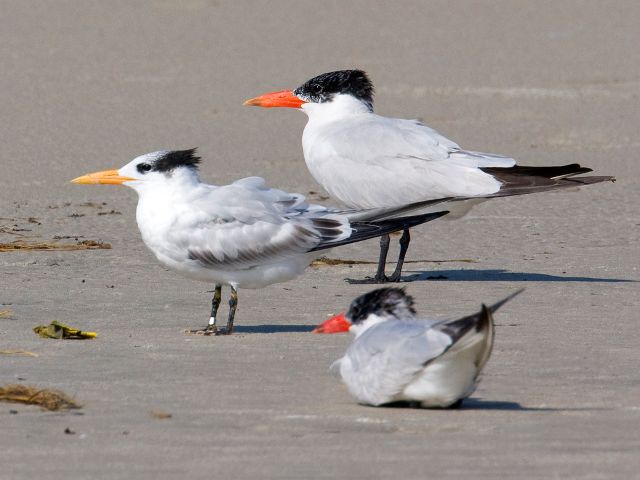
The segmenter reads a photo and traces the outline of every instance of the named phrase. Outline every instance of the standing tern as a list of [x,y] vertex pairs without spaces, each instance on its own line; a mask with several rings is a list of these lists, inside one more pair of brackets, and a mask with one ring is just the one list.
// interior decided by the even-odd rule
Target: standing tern
[[[441,212],[401,217],[402,210],[340,211],[306,203],[303,196],[266,187],[264,179],[257,177],[244,178],[225,186],[215,186],[201,182],[198,173],[200,158],[195,155],[195,149],[178,151],[160,151],[139,156],[120,169],[93,173],[71,180],[77,184],[121,184],[133,188],[139,195],[136,217],[143,241],[163,265],[189,278],[215,284],[209,323],[201,332],[207,334],[232,334],[238,288],[260,288],[270,284],[287,281],[302,273],[305,268],[326,249],[375,237],[432,220],[448,212]],[[226,329],[218,329],[215,323],[223,285],[230,285],[229,315]]]
[[[514,159],[499,155],[465,150],[433,129],[416,120],[383,117],[373,112],[374,88],[366,73],[360,70],[344,70],[322,74],[309,80],[296,89],[270,93],[246,101],[245,105],[268,107],[284,107],[300,109],[309,116],[302,138],[302,144],[306,164],[311,174],[331,196],[351,207],[363,209],[389,207],[430,200],[434,203],[448,201],[449,218],[456,218],[465,214],[473,205],[486,198],[524,194],[613,180],[613,177],[572,177],[592,170],[576,164],[546,167],[517,166]],[[405,228],[400,243],[400,252],[396,268],[390,277],[385,276],[385,266],[390,237],[382,236],[378,268],[374,282],[400,281],[403,262],[410,241],[409,230]]]
[[459,407],[464,399],[475,391],[480,373],[490,357],[494,341],[494,326],[492,314],[501,306],[523,290],[518,291],[490,307],[482,305],[481,312],[455,320],[436,321],[416,318],[413,299],[400,288],[382,288],[360,296],[353,301],[347,313],[334,316],[317,327],[315,333],[335,333],[349,331],[355,335],[355,339],[342,358],[333,363],[331,369],[339,372],[350,393],[361,403],[377,406],[398,402],[403,402],[424,407]]

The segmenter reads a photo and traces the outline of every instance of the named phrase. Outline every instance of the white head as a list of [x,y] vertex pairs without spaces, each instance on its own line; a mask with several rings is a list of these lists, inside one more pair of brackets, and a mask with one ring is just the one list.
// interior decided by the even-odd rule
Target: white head
[[83,184],[120,184],[128,186],[140,193],[150,186],[157,186],[165,184],[193,183],[199,181],[198,168],[200,158],[195,155],[195,149],[176,151],[160,151],[141,155],[119,169],[115,170],[106,170],[85,175],[72,180],[72,183]]
[[372,112],[374,90],[371,82],[364,71],[358,70],[342,70],[321,74],[307,81],[294,90],[288,90],[270,93],[246,101],[245,105],[259,106],[268,108],[275,107],[299,108],[312,118],[317,115],[338,115],[343,114]]
[[414,300],[403,289],[395,288],[380,288],[372,291],[358,297],[352,302],[347,314],[339,314],[324,322],[313,331],[317,333],[335,333],[349,331],[358,336],[376,324],[390,320],[409,320],[415,318]]

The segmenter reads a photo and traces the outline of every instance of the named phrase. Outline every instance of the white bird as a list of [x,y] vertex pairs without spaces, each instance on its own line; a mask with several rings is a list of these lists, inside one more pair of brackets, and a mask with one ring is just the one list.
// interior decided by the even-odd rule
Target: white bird
[[475,391],[480,373],[490,357],[494,341],[494,326],[492,314],[503,304],[521,292],[521,290],[490,307],[483,305],[479,313],[455,320],[437,321],[417,318],[412,298],[399,288],[382,288],[360,296],[353,301],[347,313],[334,316],[316,328],[315,333],[333,333],[349,331],[355,335],[355,339],[342,358],[333,363],[331,369],[339,372],[350,393],[361,403],[377,406],[398,402],[403,402],[424,407],[456,407]]
[[[143,241],[162,264],[186,277],[215,284],[209,323],[202,333],[231,333],[237,302],[237,289],[241,287],[254,289],[289,280],[300,274],[325,249],[375,237],[437,218],[447,212],[400,217],[403,209],[368,211],[341,211],[306,203],[303,196],[266,187],[263,179],[258,177],[245,178],[225,186],[215,186],[201,182],[198,173],[199,157],[195,156],[195,149],[179,151],[160,151],[139,156],[120,169],[97,172],[76,178],[71,182],[79,184],[122,184],[133,188],[139,195],[136,217]],[[216,319],[223,285],[230,285],[229,315],[226,330],[217,330]]]
[[[577,164],[549,167],[517,167],[514,159],[499,155],[465,150],[433,129],[416,120],[383,117],[373,112],[373,86],[365,72],[358,70],[345,70],[322,74],[309,80],[296,89],[270,93],[246,101],[245,105],[298,108],[308,115],[308,122],[303,132],[302,143],[306,165],[312,175],[330,195],[352,208],[364,209],[396,206],[425,201],[450,201],[446,208],[451,211],[450,219],[464,215],[473,205],[486,198],[517,195],[612,180],[612,177],[568,177],[592,171]],[[396,270],[387,278],[384,271],[389,243],[389,236],[381,236],[381,252],[375,282],[399,281],[403,262],[410,239],[409,232],[406,228],[400,241],[401,248]]]

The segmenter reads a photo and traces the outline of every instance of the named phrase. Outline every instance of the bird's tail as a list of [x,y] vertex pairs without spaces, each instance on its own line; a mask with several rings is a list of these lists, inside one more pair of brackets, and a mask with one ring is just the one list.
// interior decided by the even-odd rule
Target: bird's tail
[[593,171],[592,169],[575,164],[570,164],[561,166],[540,167],[530,166],[515,166],[506,168],[494,167],[481,168],[481,170],[493,176],[503,184],[499,191],[486,197],[486,198],[526,194],[564,188],[578,187],[608,181],[615,182],[615,177],[609,176],[575,176]]
[[478,372],[482,369],[490,357],[494,341],[495,328],[493,320],[493,313],[497,311],[500,307],[513,298],[521,293],[525,289],[520,289],[498,302],[488,307],[484,303],[478,313],[455,320],[447,320],[437,323],[433,328],[438,329],[452,338],[452,342],[448,350],[454,349],[459,350],[465,349],[481,340],[483,341],[482,347],[479,352],[476,362]]
[[337,240],[331,240],[323,242],[316,246],[312,251],[322,250],[377,237],[397,231],[416,226],[436,219],[446,215],[449,211],[440,211],[426,214],[395,218],[378,220],[362,221],[353,221],[349,224],[352,230],[349,237]]

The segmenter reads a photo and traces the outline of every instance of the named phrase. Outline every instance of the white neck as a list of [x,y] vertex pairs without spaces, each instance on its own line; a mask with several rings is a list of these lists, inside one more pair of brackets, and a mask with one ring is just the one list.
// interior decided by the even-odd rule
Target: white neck
[[180,168],[171,173],[171,177],[166,178],[162,175],[158,175],[151,179],[132,182],[128,185],[135,189],[139,197],[136,212],[136,220],[144,242],[157,256],[166,254],[166,236],[181,218],[188,218],[192,209],[190,202],[193,197],[202,193],[202,189],[216,188],[215,187],[201,183],[195,170]]
[[149,196],[157,196],[170,197],[176,195],[183,195],[193,189],[193,187],[201,183],[197,171],[190,168],[179,168],[167,174],[155,174],[147,180],[140,180],[133,182],[127,182],[126,186],[129,186],[135,190],[141,198]]
[[367,330],[377,324],[387,321],[389,321],[389,317],[382,317],[375,314],[371,314],[362,322],[356,324],[352,324],[349,331],[354,334],[356,338],[363,334]]
[[348,94],[336,94],[331,101],[322,103],[315,103],[311,102],[303,104],[301,108],[308,116],[310,122],[319,122],[334,121],[349,115],[372,113],[372,111],[367,104]]

